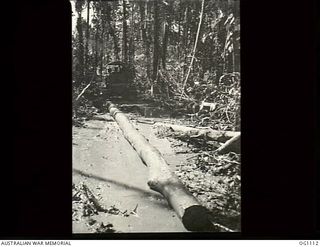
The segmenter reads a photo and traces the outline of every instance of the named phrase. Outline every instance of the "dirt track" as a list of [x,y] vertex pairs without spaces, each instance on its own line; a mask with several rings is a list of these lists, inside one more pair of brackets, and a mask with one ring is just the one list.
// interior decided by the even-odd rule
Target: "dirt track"
[[[73,127],[73,182],[75,186],[83,184],[90,190],[97,199],[101,206],[108,209],[113,209],[106,212],[98,212],[95,214],[84,216],[81,208],[74,207],[73,218],[73,233],[91,233],[96,232],[102,222],[104,227],[109,224],[109,229],[116,232],[182,232],[186,231],[181,222],[161,195],[149,189],[147,184],[148,170],[132,147],[124,138],[117,124],[109,114],[101,114],[99,120],[90,120],[86,122],[86,127]],[[165,139],[159,139],[155,135],[151,125],[138,123],[132,121],[139,130],[149,141],[153,145],[160,150],[164,157],[173,169],[189,156],[185,154],[176,155],[170,147],[169,141]],[[75,207],[82,202],[74,202]]]

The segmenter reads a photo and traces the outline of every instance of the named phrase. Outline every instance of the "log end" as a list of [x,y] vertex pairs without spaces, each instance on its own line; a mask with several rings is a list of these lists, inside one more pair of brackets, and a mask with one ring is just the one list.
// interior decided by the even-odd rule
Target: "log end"
[[163,189],[161,189],[163,185],[157,180],[149,180],[147,183],[150,188],[151,189],[160,193],[161,193],[161,190]]
[[240,134],[237,135],[233,137],[229,140],[215,151],[219,154],[224,154],[230,152],[240,153],[241,149],[241,141]]
[[210,220],[210,215],[207,209],[202,206],[198,205],[193,205],[185,210],[185,212],[182,218],[182,221],[185,228],[190,231],[201,232],[218,232],[221,230],[214,226]]

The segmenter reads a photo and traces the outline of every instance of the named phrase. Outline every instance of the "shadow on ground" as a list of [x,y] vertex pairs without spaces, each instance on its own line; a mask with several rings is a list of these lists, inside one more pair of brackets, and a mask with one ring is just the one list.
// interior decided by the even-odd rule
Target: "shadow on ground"
[[128,190],[133,190],[140,193],[143,196],[147,198],[148,196],[149,198],[151,197],[157,201],[151,201],[154,203],[160,204],[161,207],[170,208],[168,204],[162,195],[144,190],[140,188],[122,183],[120,182],[109,179],[94,175],[86,173],[82,171],[75,169],[73,169],[73,172],[76,174],[89,178],[94,179],[105,182],[114,184]]

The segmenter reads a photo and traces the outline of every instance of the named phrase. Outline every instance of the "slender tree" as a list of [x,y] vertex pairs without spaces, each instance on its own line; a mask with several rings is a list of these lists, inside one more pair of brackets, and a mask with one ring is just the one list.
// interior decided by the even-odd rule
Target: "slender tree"
[[103,4],[101,0],[100,1],[100,23],[101,27],[100,42],[100,78],[101,82],[103,79],[104,61],[104,52],[105,34],[105,22],[106,24],[105,17],[105,8],[106,6],[104,2]]
[[135,51],[135,46],[134,42],[135,38],[135,30],[134,13],[135,5],[133,1],[131,4],[131,19],[130,23],[131,23],[130,27],[130,32],[129,49],[129,63],[132,67],[134,63]]
[[142,39],[143,41],[146,58],[146,64],[147,78],[149,78],[151,77],[151,73],[150,62],[151,61],[150,54],[150,42],[147,34],[148,26],[148,13],[149,15],[148,8],[148,2],[139,1],[139,6],[141,22],[140,27],[141,27]]
[[153,40],[154,38],[153,57],[153,71],[152,80],[153,82],[156,81],[158,73],[159,57],[160,50],[159,41],[159,27],[160,23],[159,18],[159,10],[158,1],[154,1],[154,33]]
[[89,63],[88,64],[89,56],[89,44],[90,34],[89,30],[90,26],[89,20],[90,12],[90,0],[87,0],[87,16],[86,25],[87,23],[86,32],[86,38],[85,49],[85,53],[84,70],[86,75],[88,74],[89,68],[88,69]]
[[122,0],[123,8],[123,41],[122,46],[123,44],[122,53],[122,58],[125,63],[128,61],[128,48],[127,43],[128,45],[127,30],[127,11],[126,0]]
[[200,14],[198,27],[195,41],[194,46],[192,53],[191,61],[189,66],[187,74],[183,84],[182,91],[180,98],[180,100],[184,92],[184,89],[189,78],[190,73],[193,65],[193,62],[194,60],[197,47],[199,36],[200,31],[203,17],[204,8],[204,4],[205,0],[202,0],[201,10]]
[[78,15],[76,29],[77,27],[78,37],[78,47],[77,51],[78,69],[78,74],[77,83],[80,84],[83,79],[84,71],[84,41],[83,37],[82,20],[82,14],[84,1],[76,1],[75,3],[75,7]]
[[108,28],[108,35],[109,33],[113,40],[113,47],[112,47],[114,59],[116,60],[120,60],[120,51],[118,34],[117,34],[115,21],[114,21],[116,17],[115,11],[116,7],[117,9],[116,2],[113,2],[113,4],[112,9],[108,2],[107,5],[106,16],[106,20]]
[[[184,10],[183,30],[183,40],[182,45],[184,49],[183,48],[184,56],[184,64],[187,64],[187,55],[186,55],[188,51],[188,47],[189,33],[189,27],[188,23],[189,17],[189,4],[186,0],[185,12]],[[185,76],[186,68],[186,66],[184,66],[183,71],[183,77]]]
[[161,57],[162,63],[162,67],[165,71],[166,67],[166,61],[167,49],[168,43],[169,29],[169,25],[167,21],[166,20],[163,24],[163,30],[162,53],[162,59]]

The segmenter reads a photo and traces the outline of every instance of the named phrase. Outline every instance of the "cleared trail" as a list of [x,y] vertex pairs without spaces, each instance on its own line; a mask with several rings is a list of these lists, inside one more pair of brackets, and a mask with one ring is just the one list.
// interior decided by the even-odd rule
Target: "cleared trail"
[[[138,155],[123,136],[117,124],[109,114],[102,114],[98,117],[105,120],[90,120],[86,122],[86,127],[73,127],[73,182],[75,185],[84,183],[97,198],[100,204],[105,208],[116,208],[121,212],[128,212],[128,214],[111,214],[107,212],[100,212],[89,217],[83,217],[77,220],[73,220],[73,233],[93,233],[99,224],[103,223],[104,225],[111,224],[117,232],[185,232],[186,230],[174,212],[168,205],[167,201],[160,194],[150,190],[147,184],[148,176],[148,169],[142,162]],[[149,141],[153,145],[160,151],[169,164],[172,169],[188,158],[188,154],[175,154],[171,148],[168,140],[156,138],[151,125],[140,123],[133,121],[136,127]]]

